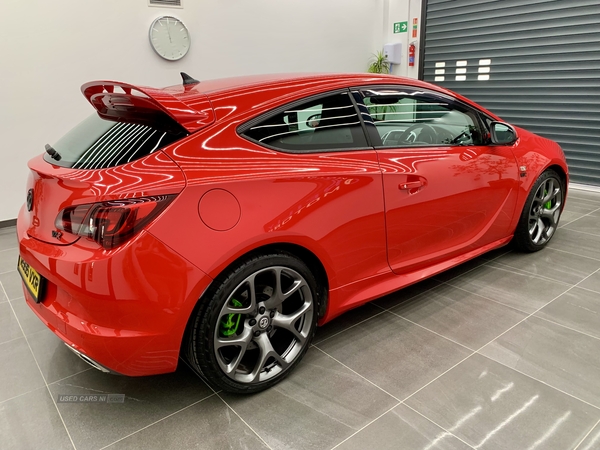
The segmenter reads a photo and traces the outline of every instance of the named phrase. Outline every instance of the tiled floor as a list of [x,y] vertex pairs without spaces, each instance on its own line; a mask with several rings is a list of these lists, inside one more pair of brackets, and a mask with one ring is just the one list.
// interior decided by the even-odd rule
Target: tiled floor
[[[183,364],[175,374],[143,378],[129,378],[102,374],[83,363],[40,323],[24,303],[20,282],[15,269],[17,251],[13,228],[0,230],[0,449],[225,449],[442,449],[581,450],[600,449],[600,193],[572,190],[561,226],[548,248],[536,254],[518,254],[502,248],[425,282],[386,297],[343,316],[319,330],[313,345],[297,370],[276,388],[247,398],[213,392]],[[94,395],[102,393],[125,394],[124,403],[57,403],[60,395]]]

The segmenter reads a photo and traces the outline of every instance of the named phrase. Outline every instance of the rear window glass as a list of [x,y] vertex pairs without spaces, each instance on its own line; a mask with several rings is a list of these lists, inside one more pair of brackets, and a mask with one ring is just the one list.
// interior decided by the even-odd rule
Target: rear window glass
[[97,114],[93,114],[70,131],[52,146],[60,156],[60,160],[56,160],[48,154],[44,155],[45,160],[54,165],[78,169],[101,169],[118,166],[146,156],[186,136],[185,131],[177,132],[167,131],[143,124],[116,122],[102,119]]

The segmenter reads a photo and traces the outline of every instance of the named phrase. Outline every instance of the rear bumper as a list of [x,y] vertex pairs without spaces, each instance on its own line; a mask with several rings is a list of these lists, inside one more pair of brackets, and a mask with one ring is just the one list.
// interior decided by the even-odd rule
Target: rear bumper
[[149,375],[170,372],[176,369],[183,335],[188,320],[198,299],[212,280],[200,270],[149,233],[144,231],[119,248],[108,251],[83,238],[71,245],[60,246],[39,241],[28,236],[20,218],[16,224],[21,257],[46,279],[45,293],[40,303],[36,303],[24,287],[25,299],[32,310],[47,326],[73,350],[92,360],[99,366],[114,372],[131,376]]

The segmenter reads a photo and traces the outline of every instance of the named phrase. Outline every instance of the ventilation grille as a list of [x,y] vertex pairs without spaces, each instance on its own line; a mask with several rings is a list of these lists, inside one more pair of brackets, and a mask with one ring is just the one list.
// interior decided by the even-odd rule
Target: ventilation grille
[[182,0],[149,0],[149,6],[171,7],[176,8],[182,8]]

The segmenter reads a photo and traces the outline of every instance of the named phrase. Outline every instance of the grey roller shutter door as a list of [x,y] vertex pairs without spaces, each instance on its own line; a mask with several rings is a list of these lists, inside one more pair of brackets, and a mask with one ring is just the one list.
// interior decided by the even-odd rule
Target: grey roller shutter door
[[600,186],[600,0],[427,0],[423,73],[424,79],[460,93],[479,103],[509,122],[559,142],[566,154],[573,182]]

